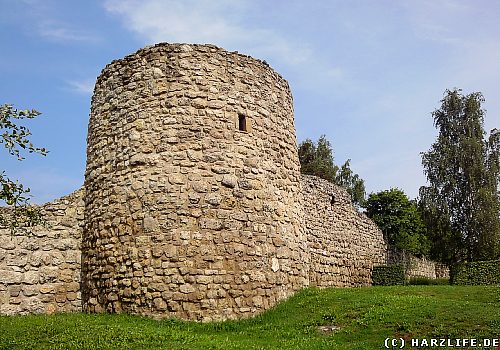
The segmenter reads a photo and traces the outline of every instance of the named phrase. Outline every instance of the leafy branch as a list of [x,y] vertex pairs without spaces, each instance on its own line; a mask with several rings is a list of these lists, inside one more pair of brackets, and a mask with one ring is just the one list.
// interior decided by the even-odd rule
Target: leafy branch
[[[0,213],[0,228],[8,228],[13,233],[16,229],[30,227],[46,223],[39,207],[33,206],[29,203],[30,198],[29,194],[30,190],[17,181],[13,181],[8,178],[5,171],[0,171],[0,200],[6,203],[8,210],[3,209]],[[17,121],[25,119],[33,119],[42,113],[35,110],[19,110],[8,104],[0,105],[0,144],[4,145],[10,155],[14,156],[20,161],[25,159],[22,154],[22,151],[39,154],[43,156],[47,155],[48,151],[44,148],[35,147],[29,138],[32,134],[28,128],[22,125],[18,125]]]
[[18,110],[13,107],[13,105],[5,104],[0,107],[0,129],[2,132],[0,140],[0,144],[4,144],[10,155],[16,156],[18,160],[23,160],[24,158],[21,154],[21,149],[26,150],[30,153],[38,153],[44,156],[49,152],[44,148],[37,148],[29,141],[28,137],[32,135],[30,131],[26,126],[18,125],[13,120],[29,119],[33,119],[42,113],[33,109],[31,110]]

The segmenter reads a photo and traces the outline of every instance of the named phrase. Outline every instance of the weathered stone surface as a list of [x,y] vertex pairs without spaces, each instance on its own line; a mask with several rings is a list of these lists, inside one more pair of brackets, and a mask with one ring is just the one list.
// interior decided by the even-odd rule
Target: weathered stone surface
[[300,175],[294,125],[292,99],[288,83],[266,64],[250,57],[209,45],[158,44],[141,50],[107,66],[98,78],[92,102],[84,189],[42,206],[50,225],[46,228],[37,228],[28,236],[0,229],[0,314],[72,312],[83,310],[93,312],[127,312],[159,317],[172,317],[209,321],[251,316],[271,307],[297,290],[309,285],[349,287],[371,284],[371,267],[393,259],[408,260],[414,275],[443,276],[447,270],[430,262],[388,252],[380,231],[372,221],[355,210],[346,191],[321,179]]
[[[0,257],[7,255],[8,259],[0,259],[0,291],[5,290],[11,298],[0,298],[0,314],[14,314],[68,312],[81,310],[80,284],[81,264],[80,257],[81,253],[80,249],[83,219],[83,190],[79,190],[74,193],[50,203],[45,204],[41,208],[48,223],[46,228],[36,227],[27,233],[21,231],[12,235],[10,231],[0,229],[0,249]],[[73,294],[67,296],[69,289]]]
[[38,271],[28,271],[24,273],[23,279],[23,283],[28,284],[37,284],[39,281],[40,277]]
[[227,187],[232,188],[236,187],[238,181],[237,177],[233,175],[227,174],[222,178],[222,185],[226,186]]
[[351,287],[371,285],[371,270],[374,265],[382,265],[386,263],[386,253],[387,247],[382,234],[374,222],[356,210],[352,204],[348,193],[343,189],[327,181],[313,176],[301,175],[302,191],[302,204],[305,215],[304,224],[308,239],[309,250],[311,255],[310,283],[319,287]]
[[423,258],[418,258],[399,250],[394,247],[389,247],[387,254],[387,261],[389,264],[396,263],[403,263],[406,270],[406,278],[419,277],[424,277],[433,279],[436,278],[449,278],[449,268],[442,264]]
[[[83,308],[95,312],[98,307],[114,310],[114,302],[118,300],[122,311],[155,315],[214,320],[249,315],[263,310],[308,284],[307,245],[301,226],[299,167],[293,116],[293,102],[288,83],[267,65],[250,57],[208,45],[158,44],[107,65],[97,80],[90,116],[85,184],[86,195],[93,200],[86,201],[84,230],[82,246]],[[230,295],[210,297],[215,284],[228,283],[231,289],[246,297],[242,308]],[[267,232],[278,233],[289,246],[278,258],[273,239]],[[134,299],[117,292],[132,277],[137,285]],[[269,215],[262,204],[263,200],[270,207],[281,207],[281,211]],[[272,270],[270,263],[272,258],[279,259],[281,268]],[[261,288],[251,288],[250,275]],[[172,292],[168,299],[154,293]],[[89,303],[95,290],[97,303]],[[280,285],[271,281],[288,281]],[[165,301],[173,303],[165,308]]]
[[22,273],[17,271],[13,271],[6,269],[4,270],[0,270],[0,283],[7,285],[12,284],[20,284],[23,277]]

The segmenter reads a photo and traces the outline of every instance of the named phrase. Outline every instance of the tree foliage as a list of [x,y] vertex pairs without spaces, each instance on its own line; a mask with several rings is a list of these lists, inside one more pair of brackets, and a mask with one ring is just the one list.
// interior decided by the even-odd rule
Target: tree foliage
[[332,148],[330,142],[327,140],[325,135],[322,135],[316,143],[308,139],[300,143],[298,150],[301,167],[301,172],[304,174],[314,175],[320,177],[345,188],[350,195],[354,204],[360,206],[364,203],[365,197],[365,191],[364,180],[361,179],[358,174],[354,174],[350,167],[350,158],[340,167],[334,164],[334,160]]
[[411,201],[401,189],[394,188],[392,189],[370,194],[364,206],[366,209],[366,213],[378,226],[382,231],[386,240],[388,243],[417,256],[427,255],[429,253],[430,243],[425,234],[425,225],[420,215],[415,201]]
[[[29,204],[29,195],[30,189],[25,187],[17,181],[13,181],[8,178],[5,171],[0,171],[0,200],[13,210],[8,212],[0,213],[0,227],[12,229],[31,226],[38,224],[43,223],[43,219],[39,209]],[[5,104],[0,106],[0,144],[3,144],[9,154],[15,157],[20,161],[24,159],[22,152],[37,153],[44,156],[49,152],[44,148],[37,148],[29,140],[31,133],[29,129],[23,125],[19,125],[19,121],[25,119],[32,119],[41,114],[35,110],[17,110],[11,105]]]
[[332,147],[329,142],[323,134],[315,144],[311,139],[307,139],[300,144],[298,150],[299,158],[301,166],[301,173],[314,175],[335,183],[336,176],[339,168],[334,164]]
[[431,251],[433,257],[454,267],[458,262],[494,259],[500,258],[499,177],[500,134],[497,129],[492,130],[488,140],[484,139],[485,133],[483,126],[485,113],[481,106],[484,101],[482,94],[477,92],[462,96],[461,89],[447,90],[441,102],[441,107],[433,112],[434,124],[439,132],[436,140],[427,152],[422,153],[422,162],[429,185],[420,188],[420,207],[428,229],[428,236],[433,243]]

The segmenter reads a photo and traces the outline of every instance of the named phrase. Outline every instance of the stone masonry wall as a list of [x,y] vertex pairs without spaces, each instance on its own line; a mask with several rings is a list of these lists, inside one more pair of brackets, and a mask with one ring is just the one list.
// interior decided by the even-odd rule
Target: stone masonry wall
[[83,218],[83,190],[79,190],[67,196],[42,206],[43,211],[49,226],[45,228],[32,228],[29,233],[23,232],[17,232],[13,234],[8,230],[0,229],[0,314],[8,315],[34,313],[72,312],[81,310],[80,276],[81,256],[80,247]]
[[383,237],[383,233],[374,222],[363,214],[358,212],[352,204],[349,194],[343,189],[327,181],[313,176],[301,175],[302,191],[302,204],[305,216],[304,222],[310,255],[310,267],[309,278],[311,284],[321,287],[351,287],[371,285],[371,271],[373,266],[400,263],[404,263],[406,270],[406,278],[418,277],[437,278],[449,278],[449,270],[446,266],[424,258],[418,258],[392,247],[388,247]]
[[394,247],[389,247],[387,255],[387,264],[401,263],[404,264],[406,271],[406,278],[409,279],[415,277],[425,277],[433,279],[438,278],[449,278],[449,268],[444,265],[425,258],[419,258],[411,255]]
[[210,45],[158,44],[111,63],[102,71],[94,91],[89,127],[87,152],[85,222],[82,246],[83,306],[86,311],[128,312],[161,317],[173,316],[199,320],[214,320],[247,316],[266,309],[308,284],[308,252],[301,221],[299,167],[293,112],[293,101],[287,82],[264,62]]
[[349,194],[343,189],[327,181],[313,176],[301,175],[302,191],[302,204],[305,216],[304,225],[311,257],[309,278],[311,284],[321,287],[354,287],[371,285],[371,271],[373,266],[386,264],[386,246],[383,235],[374,222],[356,210],[352,204]]
[[[12,234],[6,230],[0,230],[0,314],[8,315],[34,313],[73,312],[81,312],[80,283],[80,241],[83,223],[83,190],[78,190],[72,194],[42,206],[50,226],[45,229],[41,228],[32,229],[31,234],[21,233]],[[359,219],[367,220],[362,214],[357,213],[344,190],[321,179],[310,176],[301,176],[301,182],[304,193],[305,219],[308,235],[308,246],[311,256],[308,270],[311,284],[322,287],[345,287],[367,285],[371,283],[369,279],[369,263],[359,264],[358,260],[367,257],[359,254],[365,250],[366,237],[359,230],[360,226],[371,233],[368,240],[378,240],[381,233],[377,234],[377,228],[369,223],[359,225]],[[447,267],[429,260],[417,258],[391,247],[387,253],[387,263],[404,263],[407,269],[407,277],[449,278],[449,272]],[[379,251],[379,255],[372,255],[374,265],[379,264],[385,253]],[[333,196],[336,200],[331,204]]]
[[439,276],[447,273],[441,266],[388,252],[382,233],[373,222],[354,208],[346,191],[322,179],[301,175],[295,133],[292,96],[287,82],[264,62],[210,45],[160,44],[143,49],[105,67],[97,81],[93,96],[88,135],[87,160],[84,189],[42,206],[50,227],[33,229],[29,235],[0,230],[0,314],[46,313],[79,311],[98,312],[120,312],[206,321],[248,317],[267,309],[309,284],[321,287],[351,287],[371,285],[371,267],[403,259],[412,269],[410,275]]

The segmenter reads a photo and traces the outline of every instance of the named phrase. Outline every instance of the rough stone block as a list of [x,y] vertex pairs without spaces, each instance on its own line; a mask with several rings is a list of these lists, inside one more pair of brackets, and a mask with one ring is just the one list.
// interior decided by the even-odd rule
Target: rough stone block
[[28,285],[22,287],[22,292],[24,296],[28,297],[32,296],[40,294],[39,293],[39,286],[35,285]]
[[225,174],[227,175],[224,175],[221,182],[222,184],[223,185],[230,188],[234,188],[237,186],[238,180],[236,176],[229,174]]
[[17,284],[21,283],[23,276],[24,275],[20,272],[13,271],[9,270],[0,270],[0,284],[7,284],[5,285],[13,284]]

